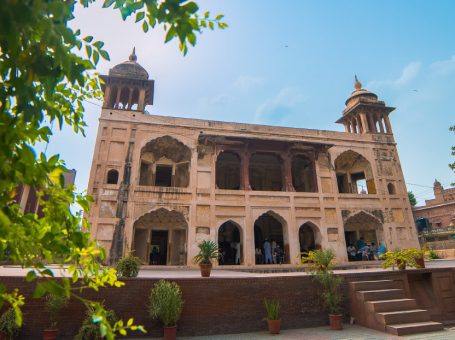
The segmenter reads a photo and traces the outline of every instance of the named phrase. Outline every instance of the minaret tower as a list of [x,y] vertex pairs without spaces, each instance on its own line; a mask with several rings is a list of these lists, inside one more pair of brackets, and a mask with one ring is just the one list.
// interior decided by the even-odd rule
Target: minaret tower
[[102,89],[104,93],[104,97],[103,108],[111,109],[115,109],[144,112],[145,106],[153,104],[154,86],[154,80],[149,80],[149,76],[147,72],[137,61],[137,57],[135,53],[135,48],[133,48],[133,53],[129,56],[129,60],[115,66],[109,70],[109,76],[102,75],[101,78],[104,82]]
[[367,90],[362,89],[362,85],[355,75],[355,89],[345,103],[346,107],[343,111],[343,116],[335,122],[345,125],[345,132],[351,133],[364,134],[368,133],[373,134],[392,134],[392,129],[388,115],[396,108],[386,106],[383,101],[379,101],[377,95]]

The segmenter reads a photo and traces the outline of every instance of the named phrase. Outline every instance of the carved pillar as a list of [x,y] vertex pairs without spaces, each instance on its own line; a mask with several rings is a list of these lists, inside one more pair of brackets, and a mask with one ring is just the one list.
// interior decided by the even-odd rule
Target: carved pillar
[[363,128],[363,133],[367,133],[370,132],[370,131],[367,120],[366,114],[363,111],[360,115],[361,120]]
[[285,191],[293,192],[296,189],[293,187],[292,178],[292,158],[288,151],[283,157],[284,165],[283,173],[284,183],[284,187]]
[[145,89],[143,88],[139,90],[138,107],[138,111],[144,111],[145,107]]
[[358,133],[358,129],[356,120],[354,119],[351,121],[352,125],[353,133]]
[[373,130],[374,133],[378,133],[377,127],[376,124],[376,120],[375,115],[370,115],[370,120],[372,124]]
[[250,154],[247,150],[245,152],[241,154],[241,164],[242,168],[241,175],[241,188],[244,190],[251,190],[251,188],[249,178],[249,172]]
[[356,116],[356,123],[358,127],[358,131],[359,135],[360,133],[364,133],[364,128],[363,128],[361,120],[359,116]]
[[349,130],[348,123],[345,122],[344,124],[345,130],[345,132],[351,132]]
[[105,92],[104,94],[104,98],[103,107],[109,107],[111,91],[111,86],[106,86]]
[[118,88],[116,100],[114,104],[114,108],[117,108],[118,110],[119,106],[120,97],[122,90],[122,88]]
[[388,115],[384,115],[384,122],[386,126],[387,130],[387,133],[391,134],[393,133],[392,131],[391,124],[389,118],[389,116]]
[[131,88],[130,87],[129,92],[128,104],[128,109],[131,110],[132,103],[133,89]]

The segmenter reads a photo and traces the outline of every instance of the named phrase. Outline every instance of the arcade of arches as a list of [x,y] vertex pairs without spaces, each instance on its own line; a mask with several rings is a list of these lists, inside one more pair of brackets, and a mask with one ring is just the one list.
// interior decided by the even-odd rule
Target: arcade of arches
[[238,225],[231,221],[229,221],[222,224],[219,229],[218,234],[219,260],[219,265],[226,265],[243,264],[243,244],[241,235],[241,231]]
[[134,255],[140,258],[144,263],[156,265],[185,265],[187,256],[187,233],[188,225],[183,214],[174,210],[170,211],[163,208],[159,209],[146,214],[138,219],[134,224],[134,234],[133,247]]

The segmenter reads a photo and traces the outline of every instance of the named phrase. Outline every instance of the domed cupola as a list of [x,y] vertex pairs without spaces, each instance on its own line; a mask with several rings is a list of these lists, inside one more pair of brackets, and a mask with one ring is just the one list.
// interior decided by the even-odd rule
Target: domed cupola
[[109,70],[108,76],[102,75],[101,78],[104,82],[101,87],[104,93],[104,101],[103,106],[104,108],[135,111],[144,111],[146,105],[152,105],[154,92],[154,80],[149,80],[149,74],[137,61],[137,57],[135,51],[133,47],[133,51],[128,60],[115,66]]
[[386,106],[384,102],[379,100],[377,95],[367,90],[362,88],[362,85],[355,75],[355,82],[354,87],[355,89],[345,103],[346,107],[343,111],[343,116],[335,122],[345,125],[345,132],[362,134],[369,133],[377,133],[392,134],[392,131],[388,115],[396,108]]
[[148,80],[149,76],[147,71],[137,62],[137,57],[135,53],[135,48],[133,48],[133,53],[129,56],[129,60],[115,66],[109,70],[109,76],[118,77],[128,78],[133,79]]

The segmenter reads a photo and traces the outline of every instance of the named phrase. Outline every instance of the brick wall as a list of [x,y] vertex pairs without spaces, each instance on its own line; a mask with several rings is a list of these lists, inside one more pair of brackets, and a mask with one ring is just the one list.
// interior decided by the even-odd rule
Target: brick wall
[[[310,276],[282,276],[280,277],[254,278],[214,278],[204,279],[200,278],[175,280],[181,287],[185,303],[181,319],[178,324],[178,336],[185,336],[236,333],[266,330],[266,324],[263,320],[265,312],[262,302],[264,298],[277,298],[282,306],[282,329],[312,327],[328,324],[327,314],[321,307],[317,285]],[[113,309],[120,318],[134,317],[136,323],[143,324],[149,332],[147,336],[158,337],[162,335],[161,325],[149,318],[147,307],[150,289],[158,279],[126,279],[126,287],[103,289],[97,294],[88,291],[83,296],[105,302],[106,307]],[[26,304],[24,308],[24,318],[25,326],[20,336],[24,339],[41,339],[41,330],[47,326],[49,321],[42,299],[36,301],[30,297],[34,287],[20,277],[0,277],[1,282],[10,287],[18,287],[26,297]],[[60,339],[72,339],[77,332],[85,316],[84,306],[78,301],[72,301],[61,313],[59,321]],[[343,309],[346,317],[349,315],[347,281],[360,280],[391,279],[401,277],[403,273],[395,272],[361,273],[343,275],[345,279],[344,290],[346,298]],[[140,336],[130,332],[130,336]]]

